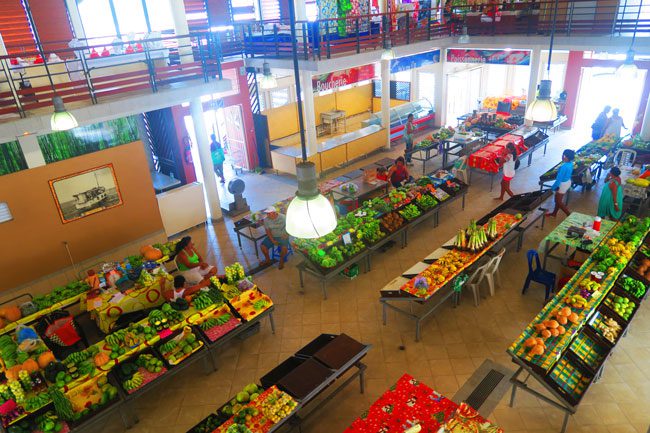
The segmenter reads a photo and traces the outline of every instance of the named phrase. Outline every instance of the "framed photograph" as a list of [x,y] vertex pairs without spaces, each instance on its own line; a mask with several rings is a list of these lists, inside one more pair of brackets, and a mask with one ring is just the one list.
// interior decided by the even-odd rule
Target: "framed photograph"
[[64,224],[123,204],[117,181],[112,163],[48,181],[54,197],[59,214]]

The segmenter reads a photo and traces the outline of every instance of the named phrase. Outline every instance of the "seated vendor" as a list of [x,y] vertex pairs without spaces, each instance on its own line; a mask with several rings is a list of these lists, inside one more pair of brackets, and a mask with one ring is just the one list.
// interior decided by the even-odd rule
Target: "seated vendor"
[[195,285],[188,285],[185,277],[181,275],[174,276],[174,285],[173,289],[162,292],[164,297],[168,301],[173,301],[179,298],[182,298],[190,296],[201,290],[203,288],[209,286],[209,279],[206,278],[199,283]]
[[279,269],[283,269],[285,257],[288,251],[289,241],[289,237],[286,231],[286,217],[278,212],[275,207],[270,207],[264,210],[266,216],[263,221],[266,236],[261,244],[261,249],[266,260],[259,265],[264,267],[270,263],[270,250],[275,246],[280,246]]
[[413,180],[412,176],[410,174],[406,165],[404,157],[400,156],[395,160],[395,164],[389,169],[388,173],[388,177],[393,187],[397,188]]
[[179,271],[185,278],[189,284],[193,285],[197,284],[206,278],[216,275],[217,271],[216,267],[208,265],[203,259],[201,255],[196,251],[192,242],[191,237],[185,236],[176,244],[176,251],[175,260]]

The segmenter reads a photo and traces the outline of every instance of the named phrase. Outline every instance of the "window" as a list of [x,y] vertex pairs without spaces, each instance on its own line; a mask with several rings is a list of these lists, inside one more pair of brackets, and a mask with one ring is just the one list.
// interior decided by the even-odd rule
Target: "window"
[[435,74],[431,72],[418,72],[418,99],[426,99],[433,104],[435,99]]
[[118,33],[115,26],[115,22],[112,18],[112,10],[108,0],[77,0],[78,9],[83,24],[85,36],[89,39],[94,38],[102,38],[99,40],[90,42],[93,44],[109,43],[114,39],[114,35]]
[[259,5],[260,9],[259,14],[261,20],[280,20],[280,7],[279,0],[259,0]]
[[317,0],[306,0],[306,12],[307,20],[311,22],[316,21],[318,18],[319,12],[318,7]]
[[159,0],[145,0],[148,16],[152,31],[161,31],[173,29],[175,28],[171,9],[168,2]]
[[256,19],[255,10],[255,0],[231,0],[231,8],[233,21],[251,21]]
[[136,0],[112,0],[113,5],[119,28],[121,34],[137,33],[148,32],[144,11],[141,3]]
[[277,108],[289,104],[289,89],[287,88],[274,90],[270,91],[271,103],[271,108]]

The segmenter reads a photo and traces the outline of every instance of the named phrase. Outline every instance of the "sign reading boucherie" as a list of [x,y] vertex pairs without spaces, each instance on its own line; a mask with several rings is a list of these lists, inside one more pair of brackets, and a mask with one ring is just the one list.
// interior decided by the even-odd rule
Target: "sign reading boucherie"
[[374,64],[371,64],[333,72],[312,76],[312,86],[314,92],[319,92],[336,89],[336,88],[362,81],[374,79],[375,75],[375,71]]
[[457,63],[475,63],[490,64],[513,65],[530,65],[530,51],[522,50],[491,50],[469,49],[448,49],[446,58],[448,62]]

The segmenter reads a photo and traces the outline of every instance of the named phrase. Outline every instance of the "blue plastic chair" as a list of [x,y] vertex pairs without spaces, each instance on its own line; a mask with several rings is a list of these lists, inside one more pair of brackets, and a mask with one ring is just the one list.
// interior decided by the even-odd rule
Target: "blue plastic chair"
[[[521,294],[525,294],[526,290],[528,289],[531,282],[536,282],[545,286],[546,290],[545,301],[549,299],[551,292],[555,286],[556,275],[554,273],[544,270],[541,266],[540,259],[537,251],[533,249],[527,251],[526,256],[527,254],[528,267],[529,271]],[[533,270],[533,259],[535,259],[536,268]]]
[[[280,245],[278,245],[273,247],[271,254],[271,259],[274,260],[279,260],[281,248]],[[287,247],[287,252],[284,258],[284,262],[287,262],[289,257],[294,253],[294,252],[290,243],[289,243]]]

